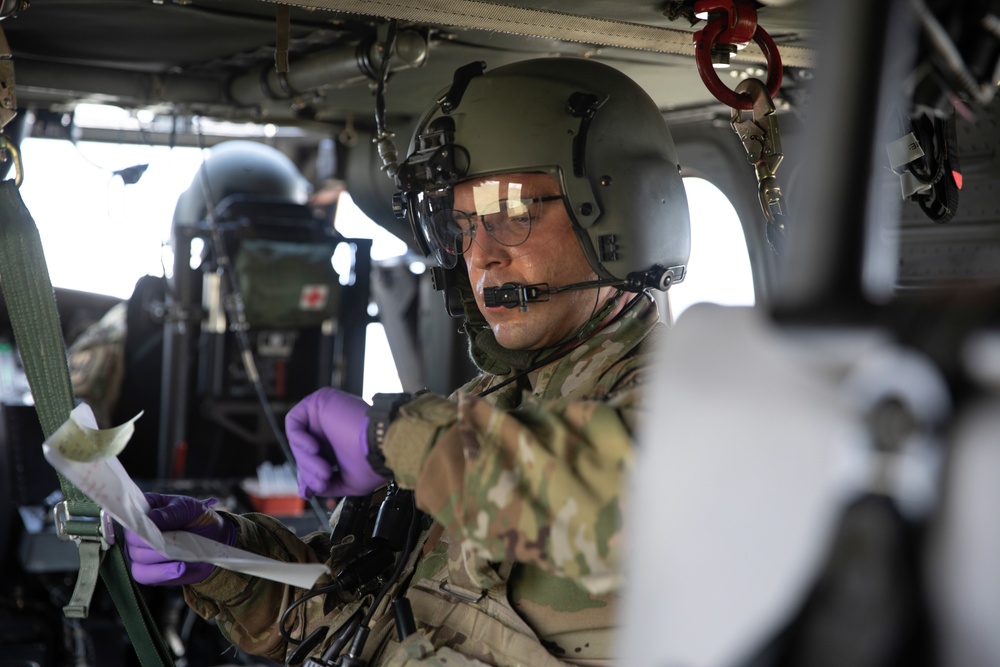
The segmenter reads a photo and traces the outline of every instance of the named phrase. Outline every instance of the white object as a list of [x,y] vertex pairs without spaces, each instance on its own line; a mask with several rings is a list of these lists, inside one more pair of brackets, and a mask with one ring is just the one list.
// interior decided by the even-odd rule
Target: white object
[[150,508],[143,495],[117,459],[117,454],[123,450],[134,430],[133,423],[138,416],[118,427],[99,431],[90,406],[82,404],[73,410],[69,418],[43,445],[44,456],[53,466],[123,526],[141,537],[155,549],[177,560],[188,562],[207,562],[223,568],[307,589],[311,588],[319,576],[329,570],[323,564],[286,563],[236,548],[184,531],[162,532],[147,516]]

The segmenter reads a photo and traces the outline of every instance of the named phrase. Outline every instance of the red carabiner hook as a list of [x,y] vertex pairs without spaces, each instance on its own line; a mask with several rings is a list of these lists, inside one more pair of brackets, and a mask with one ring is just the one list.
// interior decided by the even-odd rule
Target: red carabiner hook
[[694,34],[695,55],[698,72],[709,91],[721,102],[732,108],[747,111],[753,109],[753,101],[748,95],[735,92],[723,83],[716,72],[712,62],[713,49],[717,44],[744,45],[751,40],[758,44],[764,54],[768,72],[766,86],[770,95],[774,97],[779,93],[782,77],[782,67],[779,52],[772,38],[757,24],[756,13],[751,0],[698,0],[695,6],[696,13],[708,13],[710,17],[704,29]]

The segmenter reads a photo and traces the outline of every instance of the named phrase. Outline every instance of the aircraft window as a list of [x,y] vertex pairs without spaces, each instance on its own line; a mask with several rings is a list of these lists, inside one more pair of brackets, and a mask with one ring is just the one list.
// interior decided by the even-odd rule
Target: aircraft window
[[[38,227],[52,283],[57,287],[128,298],[140,276],[170,274],[173,262],[169,246],[170,226],[177,198],[189,185],[203,158],[201,149],[79,141],[76,145],[65,140],[28,137],[21,146],[25,178],[19,191]],[[374,260],[386,259],[406,253],[406,244],[364,216],[346,194],[338,204],[336,227],[347,237],[373,239],[372,256]],[[368,325],[363,396],[369,400],[374,393],[402,391],[382,324]],[[113,172],[147,162],[149,166],[136,183],[127,185]],[[350,276],[350,257],[334,256],[334,266],[342,277]]]
[[[377,321],[368,325],[366,331],[366,345],[362,397],[370,402],[375,393],[398,393],[403,391],[401,383],[383,325]],[[407,245],[366,216],[351,199],[346,192],[338,200],[334,226],[340,233],[349,238],[372,238],[371,256],[374,261],[389,259],[407,253]],[[333,264],[343,283],[350,274],[351,258],[349,250],[342,243],[335,252]],[[371,303],[369,313],[377,316],[377,307]]]
[[370,402],[375,393],[399,393],[403,391],[400,379],[382,323],[375,322],[368,325],[366,329],[366,342],[362,398]]
[[712,183],[702,178],[686,177],[684,181],[691,215],[691,252],[686,279],[667,291],[671,314],[675,321],[688,306],[701,302],[709,302],[724,305],[753,305],[755,301],[752,272],[744,233],[736,211],[724,193]]
[[[360,238],[373,239],[371,254],[374,261],[389,259],[406,254],[407,250],[407,244],[380,226],[365,215],[352,200],[349,194],[343,193],[338,200],[334,226],[339,233],[348,238]],[[350,267],[350,255],[334,255],[334,265],[338,273],[342,277],[349,273]]]
[[[163,275],[163,263],[172,261],[163,257],[163,246],[169,239],[170,225],[177,198],[188,186],[203,157],[197,148],[175,148],[89,142],[72,143],[66,140],[26,138],[21,146],[25,177],[20,189],[22,198],[38,226],[53,286],[126,298],[130,296],[137,280],[145,274]],[[136,183],[128,186],[113,172],[148,162],[148,167]]]

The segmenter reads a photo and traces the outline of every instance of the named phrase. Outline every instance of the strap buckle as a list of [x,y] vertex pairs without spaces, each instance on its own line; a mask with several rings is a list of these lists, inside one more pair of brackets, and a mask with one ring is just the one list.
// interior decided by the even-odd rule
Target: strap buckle
[[458,586],[446,580],[439,581],[439,589],[445,593],[451,596],[472,604],[476,604],[486,596],[488,591],[486,590],[475,591]]
[[102,508],[97,517],[75,516],[69,513],[69,501],[62,501],[52,509],[57,537],[62,540],[77,542],[79,549],[80,569],[71,599],[63,609],[64,615],[68,618],[84,618],[88,616],[89,606],[95,590],[102,556],[114,543],[114,528],[111,517]]
[[67,541],[71,540],[79,544],[84,541],[90,541],[99,542],[102,551],[109,549],[115,542],[113,519],[102,509],[97,517],[75,516],[70,514],[68,501],[62,501],[53,507],[53,515],[57,537],[62,540]]

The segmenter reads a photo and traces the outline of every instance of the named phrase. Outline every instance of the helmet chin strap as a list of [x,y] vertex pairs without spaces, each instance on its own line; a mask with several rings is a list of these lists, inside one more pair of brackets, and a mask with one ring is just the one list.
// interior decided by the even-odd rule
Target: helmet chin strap
[[626,279],[602,279],[569,284],[564,286],[552,288],[546,283],[541,283],[525,285],[509,282],[499,286],[485,287],[484,292],[484,307],[503,306],[509,308],[517,308],[523,312],[529,311],[529,304],[547,301],[550,295],[562,292],[595,289],[610,286],[630,292],[640,292],[648,288],[664,290],[668,289],[673,280],[671,271],[655,265],[651,270],[630,273]]

